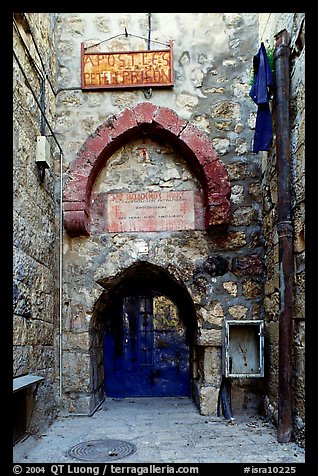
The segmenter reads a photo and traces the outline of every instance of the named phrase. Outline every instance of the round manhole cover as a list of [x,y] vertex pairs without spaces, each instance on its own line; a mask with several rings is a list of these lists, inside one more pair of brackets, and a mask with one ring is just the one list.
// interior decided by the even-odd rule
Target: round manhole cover
[[72,457],[85,462],[107,462],[122,459],[136,452],[137,449],[135,445],[129,442],[115,439],[102,439],[100,440],[93,440],[81,442],[75,445],[68,450],[68,454]]

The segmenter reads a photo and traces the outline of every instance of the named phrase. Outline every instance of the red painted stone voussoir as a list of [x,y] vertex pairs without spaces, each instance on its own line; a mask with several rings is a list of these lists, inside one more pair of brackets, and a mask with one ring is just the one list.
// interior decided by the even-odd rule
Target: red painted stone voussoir
[[112,129],[111,136],[113,140],[123,135],[126,135],[130,133],[137,132],[138,126],[135,115],[132,109],[127,108],[116,116],[114,118],[111,125]]
[[179,141],[179,136],[183,130],[187,125],[187,121],[179,117],[173,110],[163,107],[158,107],[157,111],[154,117],[154,121],[161,127],[165,130],[170,131]]
[[139,103],[133,108],[133,112],[137,121],[138,125],[144,124],[148,124],[152,123],[157,110],[158,110],[158,106],[155,105],[151,103],[143,102],[144,103]]
[[81,176],[86,177],[90,174],[92,167],[92,162],[90,161],[85,157],[78,156],[70,165],[70,174],[73,176]]
[[86,200],[86,180],[75,179],[71,176],[67,182],[65,188],[63,192],[63,201],[78,202],[82,202]]
[[88,235],[88,226],[87,213],[83,210],[78,210],[74,211],[64,211],[63,215],[63,219],[64,227],[68,234],[72,236],[84,235]]
[[203,167],[205,161],[212,162],[218,159],[216,152],[213,148],[210,140],[207,135],[200,131],[198,128],[191,124],[187,124],[187,125],[180,134],[179,139],[185,144],[194,152]]
[[112,142],[112,129],[101,125],[95,132],[89,136],[84,145],[80,150],[77,157],[74,162],[75,163],[81,159],[85,159],[92,164],[94,164],[96,160],[100,155],[105,148]]
[[66,201],[64,202],[63,203],[63,210],[64,212],[71,211],[84,211],[86,208],[86,202],[84,201],[77,202],[71,201]]

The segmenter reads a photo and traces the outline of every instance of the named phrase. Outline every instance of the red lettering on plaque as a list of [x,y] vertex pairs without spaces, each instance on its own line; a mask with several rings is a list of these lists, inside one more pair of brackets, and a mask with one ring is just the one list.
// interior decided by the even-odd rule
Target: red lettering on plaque
[[189,230],[195,229],[194,198],[194,191],[185,191],[155,192],[109,193],[107,201],[107,232],[113,232],[150,231],[166,231]]

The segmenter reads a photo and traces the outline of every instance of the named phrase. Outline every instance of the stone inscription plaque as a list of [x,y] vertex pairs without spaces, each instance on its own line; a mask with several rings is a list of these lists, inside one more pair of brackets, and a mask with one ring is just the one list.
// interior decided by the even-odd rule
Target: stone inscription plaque
[[108,232],[155,231],[171,231],[195,229],[194,198],[194,191],[177,191],[163,192],[159,192],[109,193],[107,199],[107,228]]

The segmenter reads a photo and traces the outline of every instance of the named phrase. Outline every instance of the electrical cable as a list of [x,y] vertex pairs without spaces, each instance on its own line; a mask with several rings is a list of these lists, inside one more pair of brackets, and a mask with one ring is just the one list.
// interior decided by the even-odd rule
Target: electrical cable
[[34,59],[31,54],[29,49],[24,41],[24,40],[18,27],[15,20],[13,19],[14,28],[15,28],[22,43],[26,52],[26,53],[31,65],[34,69],[41,80],[42,81],[44,80],[44,76],[43,76],[41,71],[39,67],[36,63]]
[[50,131],[61,153],[63,153],[62,149],[58,141],[50,124],[39,102],[27,76],[16,54],[14,50],[13,49],[13,54],[16,61],[20,69],[29,88],[33,96],[38,107],[41,112]]
[[129,36],[139,38],[147,41],[148,43],[151,42],[163,45],[169,47],[170,45],[166,43],[155,40],[149,40],[149,38],[141,36],[128,33],[126,29],[125,33],[120,34],[110,37],[95,44],[90,46],[84,47],[84,51],[85,50],[92,48],[110,40],[118,37],[123,36],[127,37]]
[[38,65],[36,64],[34,59],[31,54],[29,49],[24,40],[22,36],[19,28],[14,18],[13,19],[14,26],[25,49],[28,57],[32,66],[35,66],[35,68],[42,81],[46,78],[48,82],[54,95],[56,95],[54,88],[48,75],[39,50],[38,46],[36,42],[32,31],[28,22],[28,28],[37,53],[39,57],[43,71],[44,71],[44,77]]

